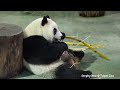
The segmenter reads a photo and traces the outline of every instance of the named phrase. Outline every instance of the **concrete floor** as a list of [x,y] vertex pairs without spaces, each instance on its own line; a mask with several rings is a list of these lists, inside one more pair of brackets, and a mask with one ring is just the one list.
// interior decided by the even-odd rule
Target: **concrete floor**
[[[77,11],[48,11],[34,12],[31,14],[28,13],[28,14],[22,12],[16,11],[17,12],[11,11],[8,12],[4,11],[0,11],[0,22],[10,23],[19,25],[20,26],[24,29],[29,23],[35,19],[40,17],[44,15],[48,15],[55,21],[56,21],[59,26],[60,30],[64,32],[68,35],[72,35],[77,36],[82,39],[84,39],[89,36],[90,36],[86,41],[86,42],[94,44],[98,44],[105,45],[105,47],[97,50],[106,55],[110,58],[110,61],[107,61],[103,59],[96,54],[89,50],[86,50],[85,52],[86,54],[83,61],[81,63],[81,68],[85,70],[90,70],[92,71],[94,75],[102,75],[102,76],[98,78],[107,79],[120,79],[120,11],[107,11],[105,16],[101,17],[91,18],[87,18],[81,17],[79,16]],[[33,75],[29,72],[26,70],[24,70],[20,75],[15,78],[24,79],[50,79],[54,77],[53,75],[52,77],[52,72],[49,72],[43,75],[39,76]],[[109,76],[104,76],[107,75]]]

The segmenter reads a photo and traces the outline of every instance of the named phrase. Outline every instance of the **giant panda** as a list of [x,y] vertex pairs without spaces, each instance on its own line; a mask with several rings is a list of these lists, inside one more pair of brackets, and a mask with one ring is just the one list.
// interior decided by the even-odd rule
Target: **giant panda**
[[[66,35],[62,32],[59,30],[58,26],[55,21],[53,21],[48,15],[37,19],[33,21],[27,26],[23,32],[24,36],[23,45],[23,50],[24,66],[31,72],[36,75],[40,75],[44,73],[48,72],[52,70],[55,70],[55,78],[53,79],[81,79],[86,77],[81,77],[82,74],[87,75],[91,75],[91,71],[75,70],[77,69],[71,68],[69,67],[69,63],[63,60],[61,60],[61,56],[65,56],[64,55],[66,51],[70,51],[68,48],[67,44],[63,42],[64,39]],[[73,52],[76,56],[81,58],[84,56],[84,52],[81,52],[83,51],[75,53]],[[80,55],[77,55],[78,54]]]

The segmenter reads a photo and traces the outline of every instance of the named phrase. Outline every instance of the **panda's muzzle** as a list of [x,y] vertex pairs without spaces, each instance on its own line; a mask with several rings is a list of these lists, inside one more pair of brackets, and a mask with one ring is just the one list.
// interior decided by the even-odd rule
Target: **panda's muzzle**
[[60,39],[54,38],[53,37],[53,41],[55,41],[59,42],[63,40],[64,40],[65,36],[66,37],[65,33],[61,32],[62,36],[61,34]]

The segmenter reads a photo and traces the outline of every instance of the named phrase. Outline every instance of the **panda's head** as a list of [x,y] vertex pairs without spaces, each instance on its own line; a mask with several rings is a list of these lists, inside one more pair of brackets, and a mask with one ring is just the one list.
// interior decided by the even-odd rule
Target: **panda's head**
[[41,26],[43,31],[43,38],[44,36],[47,40],[54,41],[54,40],[57,41],[63,40],[65,38],[65,34],[60,31],[57,24],[52,20],[51,20],[49,16],[44,16],[41,22]]
[[45,16],[41,18],[39,18],[35,20],[27,26],[24,32],[24,36],[27,37],[37,35],[43,36],[45,39],[51,42],[55,41],[53,40],[58,41],[63,40],[65,38],[65,34],[61,32],[58,28],[58,26],[52,19],[51,20],[49,16]]

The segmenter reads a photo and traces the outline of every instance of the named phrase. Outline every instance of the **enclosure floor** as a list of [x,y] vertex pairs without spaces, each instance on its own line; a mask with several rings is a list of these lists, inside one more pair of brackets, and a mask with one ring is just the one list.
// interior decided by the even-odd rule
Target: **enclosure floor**
[[[108,61],[100,57],[96,54],[90,50],[86,50],[85,52],[86,54],[81,63],[81,69],[87,70],[91,70],[93,73],[93,75],[100,75],[99,79],[120,79],[120,12],[112,11],[107,12],[105,16],[101,17],[92,18],[88,18],[80,17],[76,11],[68,11],[70,12],[64,11],[56,12],[51,11],[43,12],[44,11],[38,12],[36,15],[35,13],[31,14],[27,14],[17,11],[11,11],[7,12],[3,11],[0,11],[0,22],[16,24],[20,26],[24,29],[29,23],[35,19],[40,17],[44,15],[48,15],[59,25],[59,29],[64,32],[68,35],[78,36],[79,38],[84,39],[88,37],[90,37],[84,41],[93,44],[98,44],[103,45],[106,47],[97,49],[99,51],[104,54],[110,58],[110,61]],[[53,72],[49,72],[39,76],[34,75],[29,72],[28,72],[25,68],[21,74],[14,78],[21,79],[50,79],[54,77],[52,73]]]

